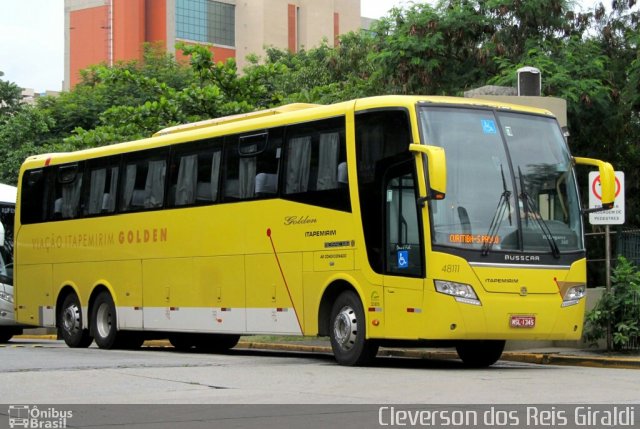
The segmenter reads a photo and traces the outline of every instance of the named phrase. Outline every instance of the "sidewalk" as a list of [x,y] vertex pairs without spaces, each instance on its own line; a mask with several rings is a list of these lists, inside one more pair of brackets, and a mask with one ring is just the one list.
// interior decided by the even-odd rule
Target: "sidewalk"
[[[560,365],[605,368],[640,369],[640,352],[608,352],[601,350],[557,347],[502,352],[501,360],[546,365]],[[248,349],[332,354],[329,340],[325,338],[277,337],[250,337],[243,337],[236,348]],[[442,360],[459,359],[454,349],[396,348],[381,348],[377,356],[398,357],[407,357],[425,359]],[[23,335],[14,337],[17,339],[48,340],[56,340],[55,335]],[[167,340],[147,340],[142,347],[172,347]]]

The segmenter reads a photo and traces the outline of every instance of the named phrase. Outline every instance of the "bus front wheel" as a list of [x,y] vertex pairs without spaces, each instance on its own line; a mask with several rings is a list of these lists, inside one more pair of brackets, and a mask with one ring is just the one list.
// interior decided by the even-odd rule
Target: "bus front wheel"
[[378,350],[378,344],[371,340],[366,340],[366,323],[364,311],[362,304],[357,294],[352,291],[345,291],[338,296],[332,307],[330,321],[329,332],[332,349],[337,362],[343,365],[354,366],[368,365],[375,357]]
[[465,366],[473,368],[482,368],[490,366],[497,362],[501,356],[505,346],[505,340],[469,340],[459,342],[456,347],[458,355],[463,362]]
[[63,302],[61,311],[58,316],[58,328],[63,339],[67,345],[72,348],[86,348],[94,341],[88,330],[83,327],[82,320],[82,309],[78,297],[73,293],[66,296]]

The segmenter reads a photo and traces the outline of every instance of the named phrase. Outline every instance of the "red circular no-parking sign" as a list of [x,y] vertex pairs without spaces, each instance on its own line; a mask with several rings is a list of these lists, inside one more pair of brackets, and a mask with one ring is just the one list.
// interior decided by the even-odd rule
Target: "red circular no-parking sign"
[[[601,188],[597,185],[600,184],[600,175],[597,175],[594,181],[593,179],[592,188],[592,192],[600,201],[602,196],[599,192],[599,188]],[[621,185],[619,180],[618,177],[615,177],[615,197],[617,198],[621,190]]]

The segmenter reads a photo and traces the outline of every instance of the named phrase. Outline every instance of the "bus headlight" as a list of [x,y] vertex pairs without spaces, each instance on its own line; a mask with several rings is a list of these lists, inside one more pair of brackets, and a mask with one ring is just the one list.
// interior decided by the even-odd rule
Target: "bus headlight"
[[437,292],[452,296],[459,302],[474,305],[482,305],[474,290],[470,285],[453,282],[449,281],[435,280],[435,287]]
[[574,286],[569,288],[564,295],[563,300],[562,307],[566,307],[578,304],[580,300],[586,296],[586,285],[582,285]]

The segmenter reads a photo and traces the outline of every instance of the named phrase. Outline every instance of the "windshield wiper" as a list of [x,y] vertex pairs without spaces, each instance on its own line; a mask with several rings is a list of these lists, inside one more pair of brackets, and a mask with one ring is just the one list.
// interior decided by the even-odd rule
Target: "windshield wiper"
[[559,248],[547,224],[541,215],[530,195],[525,190],[524,181],[520,167],[518,167],[519,176],[521,189],[522,191],[519,197],[523,202],[524,214],[527,225],[529,218],[533,218],[541,229],[551,249],[552,253],[555,258],[560,258],[560,253]]
[[506,214],[508,214],[509,224],[512,225],[512,218],[510,200],[511,192],[507,188],[506,182],[502,165],[501,163],[500,167],[503,185],[503,191],[501,195],[487,234],[487,240],[482,243],[481,253],[484,257],[488,254],[496,240],[494,238]]

